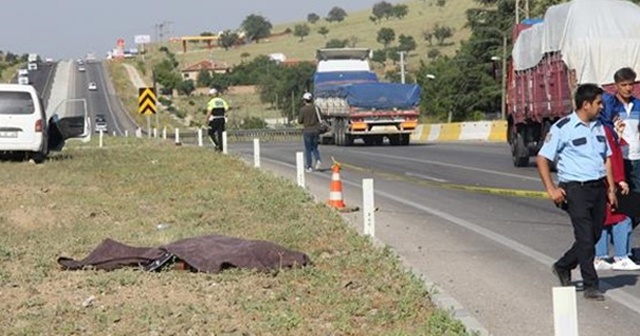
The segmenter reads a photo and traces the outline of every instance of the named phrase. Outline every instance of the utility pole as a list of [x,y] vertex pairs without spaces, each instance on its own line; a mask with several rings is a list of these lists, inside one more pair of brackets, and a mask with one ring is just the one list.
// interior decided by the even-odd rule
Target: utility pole
[[521,19],[529,19],[530,17],[530,11],[529,0],[516,0],[516,9],[515,7],[516,14],[515,21],[516,24],[520,23]]
[[402,51],[398,52],[400,56],[401,74],[401,83],[404,84],[405,84],[405,68],[404,57],[405,51]]
[[506,102],[507,80],[507,37],[506,33],[503,33],[503,41],[502,60],[502,64],[501,68],[502,72],[501,89],[501,120],[506,120]]

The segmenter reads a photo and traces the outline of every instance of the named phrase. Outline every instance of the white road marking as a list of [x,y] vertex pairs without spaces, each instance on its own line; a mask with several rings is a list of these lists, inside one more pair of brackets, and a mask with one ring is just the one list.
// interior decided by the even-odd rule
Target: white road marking
[[447,183],[448,181],[446,180],[433,177],[426,175],[408,172],[404,172],[406,176],[415,177],[427,180],[429,180],[441,183]]

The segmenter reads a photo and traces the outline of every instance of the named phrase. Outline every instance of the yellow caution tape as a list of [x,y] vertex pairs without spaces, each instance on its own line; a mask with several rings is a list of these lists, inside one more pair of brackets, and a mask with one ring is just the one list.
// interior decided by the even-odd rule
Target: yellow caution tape
[[386,178],[390,180],[401,181],[408,181],[414,184],[437,187],[447,189],[460,190],[472,192],[504,196],[513,197],[548,199],[548,196],[546,192],[531,190],[526,190],[502,188],[485,187],[456,184],[444,182],[430,181],[411,176],[389,173],[376,172],[372,170],[349,164],[341,163],[342,167],[350,170],[364,172]]

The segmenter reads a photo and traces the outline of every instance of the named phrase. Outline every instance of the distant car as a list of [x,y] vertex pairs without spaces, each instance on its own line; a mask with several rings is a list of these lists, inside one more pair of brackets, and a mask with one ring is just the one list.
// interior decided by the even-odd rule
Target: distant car
[[50,64],[52,64],[53,63],[53,59],[51,58],[46,58],[45,61],[45,63]]
[[108,125],[105,119],[100,121],[96,121],[95,126],[95,133],[99,133],[102,132],[106,134],[107,132],[108,134]]
[[88,86],[88,90],[92,91],[96,91],[97,90],[97,86],[95,82],[90,82]]
[[78,71],[83,72],[87,71],[85,70],[87,69],[83,66],[79,66],[78,69]]

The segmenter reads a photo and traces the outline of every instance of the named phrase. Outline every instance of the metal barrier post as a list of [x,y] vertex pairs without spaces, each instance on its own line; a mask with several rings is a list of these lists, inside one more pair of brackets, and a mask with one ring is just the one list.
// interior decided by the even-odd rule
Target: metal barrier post
[[254,166],[258,168],[261,166],[260,157],[260,140],[257,138],[256,137],[253,141],[254,145]]

